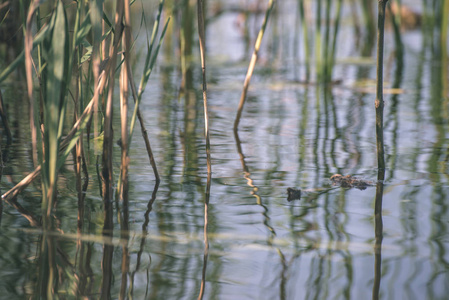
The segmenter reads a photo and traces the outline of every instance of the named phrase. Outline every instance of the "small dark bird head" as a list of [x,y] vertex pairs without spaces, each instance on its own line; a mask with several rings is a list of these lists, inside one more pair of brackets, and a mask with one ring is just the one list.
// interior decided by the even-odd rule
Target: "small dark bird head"
[[287,199],[289,202],[295,200],[299,200],[301,197],[301,191],[300,189],[288,188],[287,189],[288,197]]

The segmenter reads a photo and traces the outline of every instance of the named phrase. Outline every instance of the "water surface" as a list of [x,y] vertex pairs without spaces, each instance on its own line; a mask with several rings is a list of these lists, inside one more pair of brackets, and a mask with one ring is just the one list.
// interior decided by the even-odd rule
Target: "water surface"
[[[200,70],[197,49],[193,48],[193,59],[184,90],[180,89],[182,78],[175,51],[166,46],[143,99],[142,108],[162,182],[157,187],[140,132],[134,135],[131,153],[128,232],[118,219],[120,204],[115,203],[113,240],[101,237],[104,215],[96,168],[97,153],[92,145],[88,152],[90,164],[81,231],[77,233],[79,209],[72,159],[68,161],[60,177],[56,215],[58,229],[45,235],[30,224],[27,213],[38,216],[40,212],[40,185],[37,181],[16,199],[24,210],[3,203],[0,238],[1,299],[35,297],[42,281],[44,258],[39,249],[46,242],[55,244],[60,296],[72,295],[94,299],[106,294],[103,283],[105,276],[112,276],[112,285],[106,287],[112,298],[157,299],[193,299],[198,297],[204,284],[204,299],[418,299],[444,299],[449,292],[449,283],[448,84],[443,72],[447,66],[418,29],[402,33],[405,50],[402,62],[394,54],[394,43],[391,30],[386,33],[385,68],[385,143],[387,170],[381,199],[376,199],[376,185],[361,190],[333,186],[329,178],[334,174],[350,175],[376,182],[377,174],[374,99],[375,49],[364,55],[356,48],[350,24],[342,23],[333,78],[340,81],[333,85],[304,84],[305,68],[298,32],[289,30],[298,14],[281,4],[266,34],[237,135],[232,129],[251,49],[237,24],[242,15],[231,10],[210,21],[207,28],[208,90],[213,170],[205,233],[206,163]],[[16,98],[18,82],[3,88],[14,137],[4,164],[1,189],[5,192],[32,170],[28,126],[20,106],[27,106],[24,95]],[[287,187],[303,190],[301,200],[287,201]],[[114,166],[117,175],[120,159],[119,146],[115,146]],[[263,14],[248,20],[260,25]],[[381,206],[381,215],[375,216],[375,203]],[[254,39],[258,27],[254,24],[250,37]],[[104,265],[106,255],[112,255],[109,266]],[[116,136],[120,132],[117,113]],[[121,266],[129,258],[129,268]],[[376,240],[376,227],[382,234]]]

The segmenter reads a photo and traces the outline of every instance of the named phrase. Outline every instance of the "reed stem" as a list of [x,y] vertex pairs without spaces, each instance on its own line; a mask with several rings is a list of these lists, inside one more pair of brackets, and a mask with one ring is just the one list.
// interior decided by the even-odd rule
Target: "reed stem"
[[270,14],[276,2],[275,0],[270,0],[266,11],[264,20],[256,41],[254,50],[248,69],[244,82],[243,89],[240,100],[236,117],[234,124],[234,131],[238,130],[238,127],[243,109],[245,102],[247,93],[251,79],[255,66],[258,56],[258,54]]
[[203,93],[203,100],[204,110],[205,126],[206,146],[207,166],[207,170],[208,174],[211,174],[211,164],[210,143],[209,124],[209,120],[207,102],[207,87],[206,78],[205,43],[204,15],[203,10],[204,4],[204,0],[198,0],[197,6],[198,10],[198,24],[199,36],[200,50],[202,70],[202,79],[203,83],[202,87]]
[[25,65],[27,88],[29,104],[29,111],[30,125],[32,148],[32,156],[34,168],[38,165],[37,148],[37,132],[34,115],[34,103],[33,90],[32,67],[32,61],[33,39],[31,30],[32,28],[32,24],[33,16],[37,6],[35,1],[33,0],[30,4],[26,20],[26,25],[24,31],[25,43],[24,41],[25,55]]
[[383,91],[383,63],[384,41],[385,8],[388,0],[380,0],[378,6],[378,31],[377,38],[378,42],[377,55],[377,83],[375,104],[376,114],[376,138],[377,150],[378,168],[380,172],[378,172],[378,180],[384,180],[385,174],[384,140],[383,133],[383,112],[384,108]]

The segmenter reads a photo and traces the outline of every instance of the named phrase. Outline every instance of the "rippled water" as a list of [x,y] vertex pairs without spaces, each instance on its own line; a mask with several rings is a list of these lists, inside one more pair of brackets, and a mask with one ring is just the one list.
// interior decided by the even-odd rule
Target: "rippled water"
[[[42,280],[44,260],[39,250],[43,242],[55,244],[60,296],[73,295],[95,299],[110,292],[112,298],[127,297],[137,299],[196,299],[204,286],[204,299],[370,299],[444,299],[449,292],[449,174],[448,85],[445,61],[437,58],[418,30],[403,33],[405,48],[404,65],[395,60],[392,32],[386,33],[385,70],[385,108],[386,178],[380,203],[382,213],[375,218],[376,186],[369,186],[364,190],[343,188],[331,185],[330,176],[338,173],[376,182],[377,174],[374,99],[375,49],[368,59],[355,50],[349,24],[343,25],[334,76],[340,83],[328,87],[304,84],[304,63],[298,56],[293,32],[287,30],[292,18],[284,4],[270,26],[252,82],[237,136],[232,129],[249,57],[242,34],[235,24],[241,15],[230,11],[211,21],[208,28],[208,95],[210,115],[212,166],[213,171],[209,203],[205,220],[206,162],[200,68],[195,60],[189,80],[194,88],[180,91],[181,76],[175,59],[165,50],[143,100],[142,109],[162,181],[157,188],[140,133],[136,133],[131,147],[129,232],[123,233],[114,209],[114,239],[102,238],[103,212],[95,166],[96,155],[92,147],[89,152],[90,165],[82,234],[77,236],[78,200],[72,166],[69,162],[61,174],[56,215],[60,230],[50,233],[44,240],[40,231],[30,225],[23,210],[4,204],[0,231],[0,298],[11,299],[35,295]],[[15,138],[3,168],[2,191],[6,190],[31,170],[28,124],[15,101],[7,102]],[[18,202],[31,214],[40,215],[39,183],[19,195]],[[301,200],[287,201],[287,187],[303,190]],[[115,146],[115,166],[118,175],[119,147]],[[4,93],[11,96],[18,90],[9,86]],[[103,283],[109,274],[112,278],[110,287]],[[376,228],[383,233],[383,239],[376,238]],[[113,255],[109,265],[105,265],[108,255]],[[129,260],[128,270],[121,264]]]

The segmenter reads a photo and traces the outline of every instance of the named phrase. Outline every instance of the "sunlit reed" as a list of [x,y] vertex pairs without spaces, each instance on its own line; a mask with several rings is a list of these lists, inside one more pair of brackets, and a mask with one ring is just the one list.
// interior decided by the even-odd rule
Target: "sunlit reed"
[[264,19],[256,41],[253,53],[251,58],[246,76],[244,81],[243,88],[239,103],[236,117],[234,123],[234,131],[238,130],[238,127],[243,110],[246,99],[247,93],[251,79],[256,63],[258,56],[258,54],[262,41],[266,28],[270,14],[276,2],[275,0],[269,0],[268,7],[266,11]]
[[198,12],[198,29],[199,33],[200,53],[201,57],[202,79],[202,86],[203,104],[204,110],[205,130],[206,144],[207,166],[207,171],[209,177],[211,173],[211,165],[210,141],[208,107],[207,98],[206,66],[206,57],[205,34],[205,29],[204,14],[203,10],[204,3],[202,0],[198,0],[197,4]]

